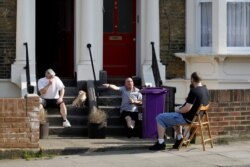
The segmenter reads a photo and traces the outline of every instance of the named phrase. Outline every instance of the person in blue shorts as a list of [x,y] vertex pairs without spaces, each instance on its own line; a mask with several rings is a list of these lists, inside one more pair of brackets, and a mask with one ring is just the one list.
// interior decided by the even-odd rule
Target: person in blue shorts
[[204,87],[201,82],[201,77],[197,74],[199,73],[195,72],[191,74],[191,83],[194,87],[190,90],[184,106],[178,109],[174,112],[163,113],[159,114],[156,118],[158,135],[158,139],[155,144],[148,148],[151,150],[164,150],[166,145],[164,140],[164,136],[166,128],[169,127],[174,127],[175,130],[177,135],[177,139],[174,145],[173,144],[173,149],[177,149],[179,146],[183,137],[180,131],[180,129],[178,125],[182,124],[191,123],[192,120],[196,112],[201,104],[206,105],[209,103],[209,94],[207,89],[205,85]]

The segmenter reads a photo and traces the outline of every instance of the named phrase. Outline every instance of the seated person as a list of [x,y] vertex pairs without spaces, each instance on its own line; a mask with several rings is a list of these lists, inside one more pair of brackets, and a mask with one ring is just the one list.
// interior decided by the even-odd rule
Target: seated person
[[67,110],[63,100],[65,90],[64,89],[65,87],[61,80],[60,81],[59,77],[55,76],[55,72],[51,69],[47,69],[45,73],[45,77],[42,78],[38,80],[38,89],[42,99],[42,104],[44,108],[50,108],[48,107],[55,108],[59,108],[60,110],[61,115],[63,119],[63,127],[71,127],[71,125],[69,121],[67,119]]
[[191,74],[191,83],[194,87],[195,88],[190,89],[185,105],[174,112],[163,113],[159,114],[156,118],[157,123],[158,139],[156,143],[148,149],[153,150],[164,150],[165,148],[164,136],[166,127],[174,127],[175,130],[177,135],[177,139],[172,148],[177,149],[179,146],[183,137],[180,131],[180,127],[177,125],[191,123],[192,120],[201,104],[206,105],[209,103],[209,95],[208,91],[206,87],[202,85],[201,81],[201,77],[195,72]]
[[132,137],[132,136],[134,132],[134,128],[136,125],[138,121],[138,109],[137,105],[142,104],[142,96],[138,88],[134,87],[134,84],[132,78],[126,78],[125,83],[125,85],[121,87],[111,84],[103,84],[104,87],[110,88],[117,91],[120,91],[122,96],[122,101],[120,111],[121,115],[121,119],[123,123],[127,126],[127,136],[128,138]]

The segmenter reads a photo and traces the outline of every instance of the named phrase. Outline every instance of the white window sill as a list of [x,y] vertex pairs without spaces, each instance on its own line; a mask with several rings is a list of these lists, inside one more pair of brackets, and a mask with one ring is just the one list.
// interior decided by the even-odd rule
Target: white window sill
[[191,59],[201,58],[214,59],[219,61],[223,61],[227,58],[229,57],[232,58],[249,58],[250,60],[250,52],[246,53],[231,53],[221,54],[205,53],[175,53],[175,56],[180,58],[184,61],[187,61]]

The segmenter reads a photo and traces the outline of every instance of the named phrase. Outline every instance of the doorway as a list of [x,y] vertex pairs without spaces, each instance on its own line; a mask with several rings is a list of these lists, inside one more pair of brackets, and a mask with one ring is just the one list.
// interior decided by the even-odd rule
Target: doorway
[[103,64],[104,69],[109,76],[116,76],[123,77],[132,76],[136,75],[136,43],[135,39],[136,35],[136,0],[104,0],[104,24],[103,28],[104,32],[104,36],[103,40],[104,46],[103,55],[104,53]]
[[59,77],[68,78],[74,78],[74,0],[36,0],[36,57],[37,77],[44,77],[45,70],[49,68],[55,69],[54,70]]

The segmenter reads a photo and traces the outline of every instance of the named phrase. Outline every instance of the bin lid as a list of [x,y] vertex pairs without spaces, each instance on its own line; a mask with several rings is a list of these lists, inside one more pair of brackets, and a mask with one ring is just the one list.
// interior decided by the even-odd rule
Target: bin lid
[[147,88],[143,88],[141,91],[142,94],[161,94],[166,93],[169,91],[165,88],[153,87],[145,87]]

